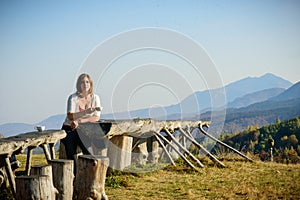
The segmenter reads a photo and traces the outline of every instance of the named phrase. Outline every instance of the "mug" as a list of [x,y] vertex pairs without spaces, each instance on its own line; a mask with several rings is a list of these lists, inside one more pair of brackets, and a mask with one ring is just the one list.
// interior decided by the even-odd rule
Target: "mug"
[[38,125],[34,127],[38,132],[41,132],[45,130],[45,126],[42,126]]

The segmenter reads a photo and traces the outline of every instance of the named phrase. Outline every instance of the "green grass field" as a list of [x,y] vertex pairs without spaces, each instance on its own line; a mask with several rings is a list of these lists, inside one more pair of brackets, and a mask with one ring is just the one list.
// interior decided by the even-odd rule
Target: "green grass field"
[[[206,166],[196,171],[191,169],[179,160],[176,167],[171,166],[152,172],[136,174],[112,171],[107,178],[106,183],[106,193],[111,200],[120,199],[125,199],[129,200],[134,199],[138,200],[147,199],[240,199],[300,199],[300,165],[291,165],[258,161],[254,163],[242,160],[222,160],[227,168],[219,168],[206,159],[202,161]],[[33,155],[33,165],[38,164],[46,163],[45,159],[43,155]],[[16,158],[21,161],[23,166],[20,170],[24,170],[26,155],[20,155]]]

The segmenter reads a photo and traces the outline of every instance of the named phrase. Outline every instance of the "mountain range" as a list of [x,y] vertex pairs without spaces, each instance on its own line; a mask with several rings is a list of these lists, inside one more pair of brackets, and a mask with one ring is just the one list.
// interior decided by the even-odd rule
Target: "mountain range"
[[[162,108],[147,108],[128,112],[124,112],[109,114],[102,114],[101,119],[117,119],[133,118],[145,118],[168,119],[198,119],[209,120],[211,112],[211,94],[221,91],[225,91],[227,102],[226,117],[223,131],[230,132],[240,131],[250,125],[256,125],[261,126],[273,122],[277,117],[283,120],[300,115],[300,82],[294,84],[282,78],[270,73],[258,77],[248,77],[234,82],[227,85],[223,88],[214,89],[213,92],[208,90],[195,92],[177,104],[164,107],[165,116],[162,113]],[[66,114],[58,114],[50,117],[36,124],[11,123],[0,125],[0,135],[9,136],[34,130],[34,128],[37,124],[44,125],[49,129],[60,129]],[[199,106],[195,109],[195,105]]]

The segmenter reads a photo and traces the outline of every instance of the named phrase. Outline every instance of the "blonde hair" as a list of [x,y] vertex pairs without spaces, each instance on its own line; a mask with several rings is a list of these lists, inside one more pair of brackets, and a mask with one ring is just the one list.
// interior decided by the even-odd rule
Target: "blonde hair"
[[91,78],[88,74],[83,73],[83,74],[80,75],[77,80],[76,86],[77,92],[76,92],[78,96],[82,96],[81,82],[82,83],[84,79],[85,78],[87,77],[90,83],[90,88],[88,92],[88,94],[92,94],[93,92],[93,82]]

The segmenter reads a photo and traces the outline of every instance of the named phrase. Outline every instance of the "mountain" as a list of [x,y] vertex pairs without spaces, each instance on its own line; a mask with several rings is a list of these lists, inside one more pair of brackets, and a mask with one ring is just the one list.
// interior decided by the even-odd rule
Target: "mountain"
[[273,88],[282,88],[286,89],[293,85],[292,84],[292,83],[279,77],[274,75],[275,74],[268,73],[260,77],[248,77],[235,82],[227,85],[225,88],[228,102],[233,101],[235,98],[243,96],[243,95],[263,90]]
[[35,124],[15,123],[8,123],[1,125],[0,126],[0,134],[2,134],[6,137],[17,135],[22,133],[35,131],[37,131],[33,128],[38,125],[42,125],[46,127],[46,129],[60,129],[62,126],[65,116],[64,114],[59,114],[61,115],[55,115],[48,118],[40,122]]
[[300,98],[300,81],[298,82],[297,83],[293,85],[285,91],[283,92],[279,95],[270,99],[270,100],[277,101],[287,100],[291,99]]
[[47,127],[47,129],[59,129],[61,128],[64,121],[66,117],[66,115],[64,114],[58,114],[60,115],[55,115],[48,118],[36,124],[41,125],[43,125]]
[[23,133],[27,132],[34,131],[34,126],[36,125],[21,123],[5,123],[7,124],[0,125],[0,134],[2,134],[6,137]]
[[280,94],[286,90],[282,88],[270,88],[272,89],[267,89],[260,91],[247,94],[241,97],[236,98],[234,101],[230,102],[227,104],[227,108],[238,108],[245,107],[252,104],[260,102],[265,101]]
[[[267,124],[274,123],[277,118],[284,120],[300,116],[300,97],[298,98],[300,91],[300,87],[298,82],[283,92],[278,95],[267,100],[262,102],[252,104],[248,106],[240,108],[228,108],[226,111],[226,117],[224,125],[223,131],[232,133],[233,132],[244,130],[251,125],[260,127]],[[209,120],[212,112],[207,112],[197,116],[199,118],[205,120]]]
[[273,101],[267,101],[260,103],[254,104],[244,108],[231,110],[227,110],[225,124],[224,122],[223,132],[234,132],[244,130],[249,126],[256,126],[260,127],[268,124],[273,123],[278,119],[285,120],[299,116],[300,116],[300,98],[295,99],[277,102]]
[[[292,83],[270,73],[268,73],[260,77],[248,77],[229,84],[224,87],[224,90],[221,88],[209,90],[202,91],[198,91],[192,94],[177,104],[164,107],[164,111],[160,108],[148,108],[136,110],[128,112],[123,112],[111,114],[103,115],[103,118],[111,119],[112,118],[120,119],[129,118],[141,118],[172,119],[179,119],[190,118],[190,117],[208,110],[212,107],[212,95],[216,95],[215,100],[217,101],[223,98],[218,98],[218,95],[225,95],[222,93],[225,89],[227,102],[231,102],[231,107],[236,107],[246,106],[252,103],[246,99],[241,99],[236,102],[232,102],[237,98],[242,97],[247,94],[251,95],[256,96],[253,100],[252,98],[253,103],[263,101],[270,97],[275,96],[281,92],[292,85]],[[255,94],[255,92],[259,92],[260,91],[262,92]],[[261,94],[258,97],[257,94]],[[222,104],[223,102],[218,103]],[[240,102],[244,101],[244,103]]]

